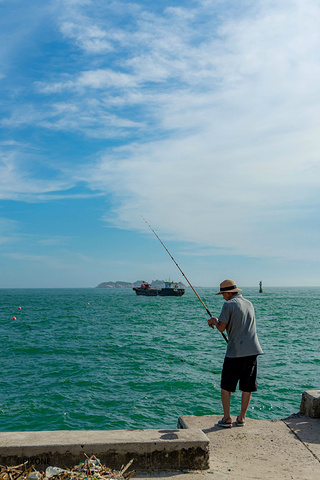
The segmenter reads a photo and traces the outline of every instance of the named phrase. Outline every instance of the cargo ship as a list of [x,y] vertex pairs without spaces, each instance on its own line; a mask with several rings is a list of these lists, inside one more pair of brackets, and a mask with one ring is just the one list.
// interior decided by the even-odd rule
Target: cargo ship
[[177,282],[166,281],[164,288],[159,289],[150,287],[152,286],[148,283],[144,282],[143,281],[140,287],[133,287],[133,289],[137,295],[142,296],[181,296],[185,293],[185,289],[180,286]]

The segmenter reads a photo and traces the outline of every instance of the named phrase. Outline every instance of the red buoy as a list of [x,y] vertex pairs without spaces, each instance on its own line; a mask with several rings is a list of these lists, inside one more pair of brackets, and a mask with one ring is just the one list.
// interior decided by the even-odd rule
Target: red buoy
[[16,319],[15,315],[12,319],[15,320],[16,320]]
[[21,307],[19,305],[18,310],[21,310]]

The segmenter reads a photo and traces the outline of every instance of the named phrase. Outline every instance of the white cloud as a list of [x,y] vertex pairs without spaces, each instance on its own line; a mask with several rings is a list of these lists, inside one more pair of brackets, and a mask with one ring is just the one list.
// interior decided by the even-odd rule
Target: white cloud
[[42,82],[36,82],[35,84],[41,93],[49,94],[52,93],[61,92],[65,90],[72,90],[83,91],[83,89],[93,89],[104,90],[118,88],[116,89],[137,87],[137,79],[133,76],[129,74],[119,72],[115,72],[109,69],[96,69],[98,70],[85,71],[76,77],[78,78],[67,79],[63,82],[59,82],[47,84]]
[[[20,149],[8,152],[0,152],[0,199],[5,200],[9,199],[14,200],[23,200],[29,202],[38,201],[42,195],[70,189],[74,186],[74,181],[69,179],[55,178],[35,178],[31,169],[26,168],[25,163],[28,158],[34,160],[35,155],[33,156]],[[23,156],[23,162],[21,159]]]
[[65,37],[73,39],[79,47],[90,53],[96,54],[103,53],[113,50],[111,43],[107,39],[107,33],[96,25],[92,25],[86,26],[87,25],[76,24],[72,22],[64,22],[61,26],[61,31]]
[[38,242],[40,245],[47,246],[56,246],[65,245],[65,244],[70,242],[71,238],[72,237],[68,237],[58,236],[58,235],[53,237],[40,239]]
[[[150,71],[168,87],[155,89],[150,84],[139,91],[144,100],[148,98],[157,126],[177,133],[159,141],[134,143],[103,157],[97,166],[85,175],[91,187],[114,192],[116,224],[136,228],[140,213],[144,214],[164,231],[176,238],[230,250],[235,254],[276,256],[311,259],[317,254],[318,227],[309,228],[307,237],[299,225],[319,202],[317,193],[319,186],[319,126],[318,113],[320,101],[318,82],[320,35],[318,29],[320,8],[317,2],[296,2],[267,5],[259,3],[251,16],[227,22],[210,38],[201,40],[197,47],[188,44],[192,34],[186,30],[181,37],[174,33],[180,29],[173,29],[168,42],[162,22],[151,30],[145,23],[138,35],[147,37],[150,49],[127,62],[140,83],[142,78],[153,81]],[[166,80],[179,77],[180,87]],[[155,62],[159,69],[152,69]],[[169,51],[170,42],[174,47]]]
[[[250,156],[251,165],[246,165],[247,159],[231,148],[226,148],[218,155],[212,154],[208,142],[202,134],[184,140],[183,147],[179,140],[170,140],[119,151],[116,159],[107,158],[85,175],[93,188],[112,192],[117,200],[115,210],[117,218],[116,224],[136,228],[141,214],[145,215],[153,224],[176,239],[183,239],[203,246],[210,245],[222,249],[221,253],[277,256],[288,255],[292,245],[298,242],[300,251],[291,254],[310,258],[315,250],[308,251],[310,244],[316,249],[317,231],[306,239],[296,222],[305,216],[311,191],[317,189],[317,181],[306,169],[303,162],[295,156],[293,143],[287,163],[280,164],[280,173],[273,158],[278,149],[273,147],[264,152],[248,147],[245,153]],[[212,142],[212,152],[216,148]],[[259,154],[260,162],[255,161]],[[144,226],[141,222],[141,231]]]
[[47,268],[51,270],[57,270],[68,271],[70,268],[70,264],[67,263],[65,259],[61,257],[57,258],[57,257],[53,255],[37,254],[28,254],[21,252],[14,252],[10,253],[6,253],[2,255],[8,258],[17,262],[24,262],[33,266],[36,270],[39,264],[43,268]]
[[[67,189],[79,181],[86,182],[90,189],[113,194],[114,208],[109,217],[120,227],[136,229],[142,213],[166,235],[227,253],[242,255],[261,255],[310,259],[318,256],[318,223],[313,220],[318,215],[319,163],[318,156],[319,148],[320,6],[316,0],[267,2],[245,2],[245,14],[237,15],[236,4],[231,3],[235,10],[223,11],[228,2],[218,2],[221,11],[217,17],[217,2],[204,1],[195,3],[193,8],[169,8],[157,16],[130,3],[126,12],[130,29],[117,24],[110,28],[111,20],[91,16],[85,2],[69,2],[60,24],[62,35],[85,52],[85,57],[64,73],[41,78],[34,86],[48,102],[40,108],[24,113],[19,109],[1,123],[6,127],[33,124],[49,130],[74,131],[99,139],[118,138],[123,146],[110,149],[95,163],[69,171],[70,180],[41,181],[23,177],[11,161],[3,164],[3,178],[1,186],[6,195],[13,195],[10,182],[17,177],[16,190],[32,194],[45,195],[52,191]],[[137,136],[132,142],[124,141],[134,130]],[[300,226],[306,218],[312,217],[303,230]]]

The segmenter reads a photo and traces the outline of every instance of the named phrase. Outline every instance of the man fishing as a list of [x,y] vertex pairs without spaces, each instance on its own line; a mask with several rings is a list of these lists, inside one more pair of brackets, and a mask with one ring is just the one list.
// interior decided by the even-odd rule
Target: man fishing
[[235,392],[237,384],[242,392],[241,405],[241,410],[236,420],[236,426],[245,426],[245,418],[250,401],[252,392],[257,391],[257,356],[263,354],[258,338],[256,330],[256,324],[254,310],[252,303],[243,297],[239,292],[243,290],[238,288],[233,280],[225,280],[220,285],[220,291],[215,295],[222,295],[225,301],[220,314],[219,318],[213,317],[209,318],[208,325],[213,328],[215,327],[222,333],[226,330],[228,334],[228,343],[221,378],[221,397],[224,415],[217,425],[223,427],[232,427],[232,420],[230,416],[230,409],[231,393]]

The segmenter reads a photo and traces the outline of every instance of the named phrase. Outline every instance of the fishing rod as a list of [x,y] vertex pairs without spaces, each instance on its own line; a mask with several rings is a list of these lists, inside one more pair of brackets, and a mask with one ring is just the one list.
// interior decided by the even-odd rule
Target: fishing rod
[[[183,276],[186,280],[201,303],[210,317],[212,317],[212,316],[209,310],[195,289],[180,267],[167,248],[156,233],[149,224],[143,216],[142,218],[157,238],[178,268]],[[221,332],[223,337],[228,344],[228,340],[224,332]]]

